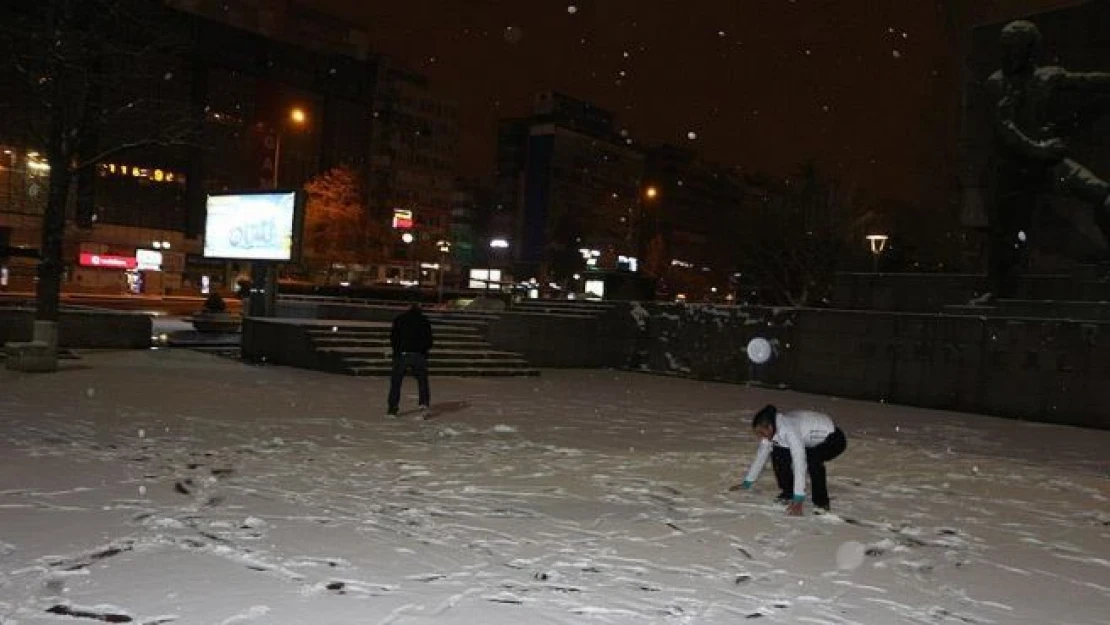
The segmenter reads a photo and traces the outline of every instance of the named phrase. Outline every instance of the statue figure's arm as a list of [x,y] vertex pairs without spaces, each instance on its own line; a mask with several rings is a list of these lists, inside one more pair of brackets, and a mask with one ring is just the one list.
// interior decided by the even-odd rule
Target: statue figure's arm
[[1058,78],[1061,88],[1074,90],[1100,92],[1110,94],[1110,73],[1106,72],[1079,72],[1063,71]]
[[1058,139],[1051,139],[1044,141],[1037,140],[1025,133],[1018,125],[1015,120],[1014,104],[1010,96],[1003,96],[998,102],[996,110],[996,130],[1006,144],[1019,153],[1036,160],[1055,161],[1063,157],[1064,143]]

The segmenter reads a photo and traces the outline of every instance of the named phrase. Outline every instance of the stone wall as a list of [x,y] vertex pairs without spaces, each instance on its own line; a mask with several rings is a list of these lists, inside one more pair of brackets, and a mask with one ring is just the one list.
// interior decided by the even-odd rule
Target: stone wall
[[[86,348],[142,349],[150,347],[153,326],[150,315],[134,312],[79,310],[63,310],[59,316],[58,335],[59,347],[75,349]],[[26,308],[0,308],[0,345],[10,342],[31,341],[33,333],[34,311]]]
[[[881,311],[813,309],[781,309],[652,303],[623,303],[596,318],[509,312],[489,322],[487,339],[498,348],[523,354],[533,365],[543,367],[611,367],[725,382],[753,382],[790,388],[799,391],[1080,426],[1110,429],[1110,322],[1051,319],[988,318],[983,316]],[[775,359],[764,365],[751,365],[746,354],[747,343],[756,336],[767,338],[776,346]],[[384,313],[390,319],[394,311],[364,312],[372,317]],[[252,341],[244,329],[244,350]]]
[[[948,305],[965,304],[985,288],[985,279],[983,275],[963,274],[895,274],[873,273],[837,273],[830,305],[837,309],[868,310],[902,312],[938,312]],[[1031,274],[1020,277],[1013,298],[1031,301],[1077,301],[1100,302],[1110,301],[1110,280],[1066,274]]]
[[240,347],[242,359],[249,362],[300,367],[319,370],[337,372],[342,371],[342,364],[340,360],[316,349],[304,326],[275,319],[262,319],[246,317],[243,321]]
[[800,310],[797,317],[791,387],[797,390],[925,407],[984,413],[999,416],[1110,429],[1110,356],[1110,323],[1062,320],[985,318],[981,317],[849,311]]
[[[633,337],[624,350],[623,365],[633,369],[716,381],[737,382],[751,381],[777,385],[788,383],[791,361],[790,356],[793,339],[794,310],[759,307],[727,307],[647,302],[630,304],[623,309],[624,317],[634,325]],[[757,336],[768,339],[775,346],[776,357],[768,364],[754,365],[749,361],[746,350],[748,342]]]
[[[533,313],[504,313],[489,322],[486,331],[486,338],[496,349],[520,353],[532,366],[562,368],[596,368],[619,367],[625,364],[627,347],[635,336],[635,324],[629,319],[622,323],[615,309],[597,317]],[[623,312],[627,318],[627,308]]]

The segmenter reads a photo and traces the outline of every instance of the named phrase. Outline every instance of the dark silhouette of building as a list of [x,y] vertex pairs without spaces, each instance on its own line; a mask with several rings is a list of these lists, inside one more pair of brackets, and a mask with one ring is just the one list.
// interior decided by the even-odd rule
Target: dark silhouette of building
[[[367,205],[374,218],[389,220],[388,210],[405,198],[432,208],[418,213],[418,220],[439,232],[448,232],[457,128],[455,108],[427,94],[427,80],[370,51],[364,31],[295,2],[240,0],[169,0],[163,5],[152,5],[158,24],[183,44],[165,62],[166,70],[157,87],[167,97],[204,111],[203,136],[193,147],[149,147],[128,152],[101,164],[79,183],[78,198],[88,198],[88,211],[77,210],[66,234],[67,289],[114,290],[120,287],[117,272],[79,267],[80,252],[135,257],[137,249],[156,247],[164,254],[164,288],[195,290],[202,274],[230,289],[239,267],[206,260],[200,257],[204,198],[208,191],[299,186],[318,173],[343,163],[356,169],[368,180]],[[13,245],[38,245],[49,170],[32,137],[27,136],[15,116],[0,116],[0,227],[8,228]],[[0,9],[0,21],[8,11],[36,10],[6,2]],[[17,77],[6,67],[0,69],[0,88]],[[407,147],[405,133],[414,127],[420,132]],[[34,270],[22,272],[24,289],[30,286]],[[305,115],[299,124],[289,121],[294,108]],[[109,143],[114,129],[104,128],[101,140]],[[4,102],[14,108],[32,108],[21,102]]]
[[615,265],[618,257],[638,254],[638,219],[644,156],[617,131],[612,113],[562,94],[549,92],[538,95],[532,116],[502,121],[499,129],[497,195],[498,213],[512,215],[515,220],[511,248],[521,272],[557,280],[566,278],[582,267],[580,250],[598,250],[605,264]]

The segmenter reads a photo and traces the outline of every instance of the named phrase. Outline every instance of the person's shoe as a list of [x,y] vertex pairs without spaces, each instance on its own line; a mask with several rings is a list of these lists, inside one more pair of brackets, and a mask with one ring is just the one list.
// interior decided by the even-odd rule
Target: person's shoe
[[399,414],[399,410],[395,408],[392,408],[387,410],[386,417],[389,418],[397,418]]
[[776,502],[781,503],[791,503],[793,499],[792,493],[781,492],[775,499]]

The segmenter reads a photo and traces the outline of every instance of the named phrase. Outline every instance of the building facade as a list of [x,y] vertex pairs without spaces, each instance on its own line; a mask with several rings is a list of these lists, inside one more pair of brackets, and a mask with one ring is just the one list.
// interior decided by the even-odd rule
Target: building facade
[[759,234],[745,231],[746,202],[757,200],[748,193],[747,185],[738,170],[703,161],[693,151],[671,145],[660,145],[645,149],[645,229],[647,233],[644,263],[649,272],[662,278],[664,290],[696,299],[727,299],[736,281],[736,249],[748,238]]
[[[457,108],[433,97],[424,78],[370,52],[364,31],[294,2],[168,0],[157,21],[183,43],[165,63],[164,80],[158,83],[166,98],[202,114],[200,140],[187,147],[151,147],[129,151],[100,164],[79,182],[78,197],[89,198],[87,210],[73,206],[66,236],[65,290],[163,293],[200,291],[202,285],[230,290],[247,266],[205,259],[201,255],[205,196],[208,192],[276,187],[297,188],[316,175],[340,164],[354,168],[366,181],[366,207],[387,224],[389,208],[408,202],[430,207],[416,214],[428,231],[448,235],[457,126]],[[32,140],[11,117],[0,120],[0,235],[14,246],[39,247],[49,168]],[[7,289],[33,289],[34,260],[8,259],[2,274]],[[136,271],[139,252],[156,252],[162,257],[161,270]],[[112,145],[113,128],[101,131],[102,143]],[[397,129],[402,126],[418,130],[407,137]],[[25,103],[9,102],[10,106],[32,108]],[[14,77],[0,75],[0,84]]]
[[519,273],[554,281],[565,280],[589,266],[616,269],[621,258],[634,258],[639,252],[642,181],[644,156],[616,131],[613,113],[560,93],[540,93],[531,117],[503,121],[499,127],[497,198],[501,211],[515,216],[511,246]]

